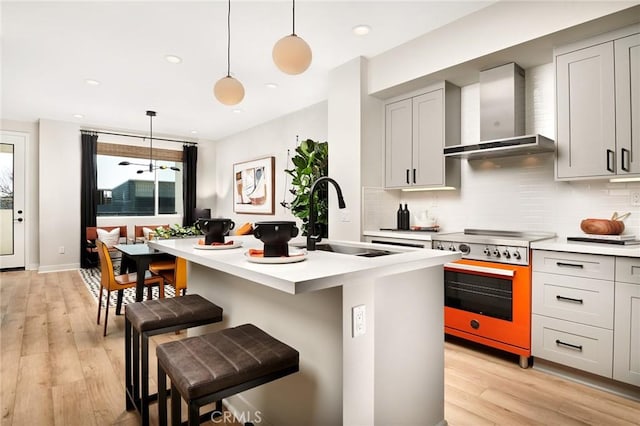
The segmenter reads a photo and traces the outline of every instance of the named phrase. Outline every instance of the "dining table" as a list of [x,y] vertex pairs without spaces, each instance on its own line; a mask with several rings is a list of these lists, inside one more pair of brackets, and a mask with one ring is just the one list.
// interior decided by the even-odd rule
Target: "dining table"
[[[135,292],[135,301],[140,302],[143,300],[145,275],[149,268],[150,263],[155,259],[166,257],[167,253],[154,249],[145,244],[120,244],[113,246],[122,253],[125,264],[120,273],[130,272],[128,265],[129,261],[133,262],[137,274]],[[116,312],[119,315],[122,299],[121,292],[119,290]]]

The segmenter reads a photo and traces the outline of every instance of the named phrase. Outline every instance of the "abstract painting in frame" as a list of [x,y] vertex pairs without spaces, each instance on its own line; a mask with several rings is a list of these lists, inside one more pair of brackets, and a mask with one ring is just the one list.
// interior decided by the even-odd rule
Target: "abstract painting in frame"
[[258,214],[274,214],[275,204],[274,190],[275,182],[274,168],[275,166],[275,157],[268,157],[234,164],[233,169],[234,195],[233,200],[235,213]]

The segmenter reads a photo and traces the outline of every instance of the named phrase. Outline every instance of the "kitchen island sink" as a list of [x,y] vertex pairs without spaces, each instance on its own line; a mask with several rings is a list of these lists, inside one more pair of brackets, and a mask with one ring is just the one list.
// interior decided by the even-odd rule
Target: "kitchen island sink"
[[[316,245],[316,251],[324,251],[355,256],[366,257],[377,257],[402,253],[399,251],[393,251],[355,246],[331,243],[320,243]],[[293,244],[292,247],[305,248],[306,244]]]

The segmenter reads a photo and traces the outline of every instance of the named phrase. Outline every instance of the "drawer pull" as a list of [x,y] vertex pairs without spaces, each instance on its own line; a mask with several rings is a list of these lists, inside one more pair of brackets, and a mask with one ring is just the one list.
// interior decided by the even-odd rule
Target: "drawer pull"
[[556,262],[556,265],[559,267],[568,267],[572,268],[583,269],[584,267],[584,265],[580,264],[575,264],[563,262]]
[[408,169],[406,169],[406,183],[409,184],[410,184],[410,178],[409,180],[410,170]]
[[582,299],[578,299],[566,297],[558,295],[556,295],[556,299],[559,301],[570,302],[572,303],[583,304],[583,300]]
[[582,345],[575,345],[568,343],[560,341],[562,340],[556,339],[556,341],[555,341],[558,346],[563,346],[582,352]]

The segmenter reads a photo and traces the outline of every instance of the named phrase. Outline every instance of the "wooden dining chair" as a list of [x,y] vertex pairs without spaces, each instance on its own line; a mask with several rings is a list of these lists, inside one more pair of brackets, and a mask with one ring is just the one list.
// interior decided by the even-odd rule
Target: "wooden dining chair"
[[174,286],[176,296],[182,296],[186,294],[187,290],[187,263],[186,259],[180,257],[176,257],[174,263],[173,268],[154,267],[153,265],[150,265],[149,270],[153,274],[163,278],[165,283]]
[[[111,258],[109,251],[106,245],[99,240],[96,241],[100,263],[101,276],[100,291],[98,301],[98,307],[97,324],[99,325],[101,310],[103,290],[107,290],[107,301],[105,310],[104,329],[103,336],[106,336],[107,332],[108,315],[110,302],[110,295],[112,291],[122,290],[128,288],[135,288],[138,274],[134,273],[115,275]],[[158,285],[159,289],[159,297],[164,299],[164,281],[162,277],[154,276],[148,270],[145,274],[145,278],[144,282],[148,289],[148,299],[151,299],[151,286]]]

